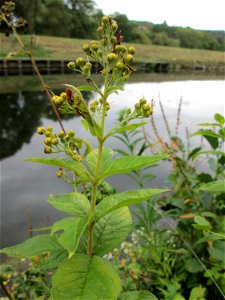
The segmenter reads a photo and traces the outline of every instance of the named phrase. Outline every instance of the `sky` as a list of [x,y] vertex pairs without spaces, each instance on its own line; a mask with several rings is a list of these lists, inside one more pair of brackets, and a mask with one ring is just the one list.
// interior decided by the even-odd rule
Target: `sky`
[[166,21],[169,26],[191,27],[195,29],[210,30],[225,30],[225,0],[153,0],[93,0],[106,16],[118,11],[121,14],[126,14],[129,20],[144,21],[148,21],[156,24],[160,24]]

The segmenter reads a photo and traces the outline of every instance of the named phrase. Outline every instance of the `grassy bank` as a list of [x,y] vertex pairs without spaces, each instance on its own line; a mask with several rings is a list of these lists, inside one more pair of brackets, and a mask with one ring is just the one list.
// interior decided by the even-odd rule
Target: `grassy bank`
[[[136,59],[137,62],[167,62],[179,65],[185,68],[203,66],[214,69],[220,69],[224,68],[224,52],[194,49],[189,49],[169,47],[152,45],[134,44],[137,52]],[[35,36],[34,42],[33,53],[36,58],[68,59],[73,59],[79,56],[84,56],[82,50],[82,46],[87,40],[64,38],[44,36]],[[9,53],[16,53],[19,49],[17,41],[16,41],[14,36],[6,37],[2,34],[0,35],[1,41],[1,49],[0,56],[4,57]],[[29,48],[30,37],[28,36],[21,36],[24,42]],[[19,52],[14,56],[19,57],[24,57],[23,53]]]

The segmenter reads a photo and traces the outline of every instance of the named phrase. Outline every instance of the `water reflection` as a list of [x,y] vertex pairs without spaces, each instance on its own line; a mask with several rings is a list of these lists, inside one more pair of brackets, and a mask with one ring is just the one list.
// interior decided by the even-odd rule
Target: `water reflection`
[[[13,155],[19,150],[20,150],[24,143],[30,143],[31,138],[36,131],[36,128],[41,125],[41,119],[46,118],[55,121],[57,120],[55,115],[49,102],[47,101],[45,93],[41,92],[28,92],[18,91],[18,93],[14,93],[0,94],[1,127],[0,130],[0,142],[1,146],[0,157],[1,160],[5,158]],[[74,115],[63,115],[62,118],[64,120],[68,120],[74,118]],[[83,95],[88,102],[91,97],[91,92],[87,92]],[[57,95],[62,90],[54,90]]]

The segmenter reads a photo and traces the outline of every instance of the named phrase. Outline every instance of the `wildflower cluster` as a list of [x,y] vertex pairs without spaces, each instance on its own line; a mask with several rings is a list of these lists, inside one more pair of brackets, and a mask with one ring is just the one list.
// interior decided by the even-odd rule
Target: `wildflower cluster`
[[71,70],[76,71],[81,73],[89,80],[91,80],[91,74],[92,64],[93,63],[89,62],[93,60],[99,63],[102,68],[101,72],[103,76],[107,76],[111,73],[111,79],[110,85],[112,86],[119,82],[125,82],[129,77],[129,75],[135,70],[129,65],[134,61],[135,48],[131,47],[127,48],[124,44],[121,44],[123,37],[119,31],[116,35],[118,28],[117,23],[112,18],[108,16],[104,16],[100,27],[98,27],[97,32],[99,37],[99,41],[92,41],[83,45],[82,49],[86,55],[86,60],[80,56],[74,61],[69,62],[67,66]]
[[61,131],[57,134],[53,133],[53,129],[50,125],[46,128],[40,127],[37,129],[37,133],[41,135],[45,135],[45,138],[44,142],[45,146],[44,151],[46,154],[63,152],[70,156],[72,158],[77,161],[82,161],[82,157],[79,153],[78,155],[78,150],[82,148],[82,140],[79,138],[75,137],[75,132],[72,130],[70,130],[66,133],[62,131]]
[[144,97],[140,99],[135,105],[135,117],[137,118],[139,117],[146,118],[152,115],[153,113],[153,104],[152,102],[148,103],[147,102],[145,98]]

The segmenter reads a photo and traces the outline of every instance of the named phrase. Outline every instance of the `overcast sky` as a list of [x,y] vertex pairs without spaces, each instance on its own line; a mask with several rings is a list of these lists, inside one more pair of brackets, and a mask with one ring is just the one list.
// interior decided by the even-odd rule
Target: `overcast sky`
[[122,14],[126,14],[129,20],[147,21],[159,24],[166,21],[168,25],[172,26],[172,25],[185,27],[189,26],[195,29],[218,30],[225,30],[225,0],[94,0],[97,5],[103,12],[106,15],[118,12]]

